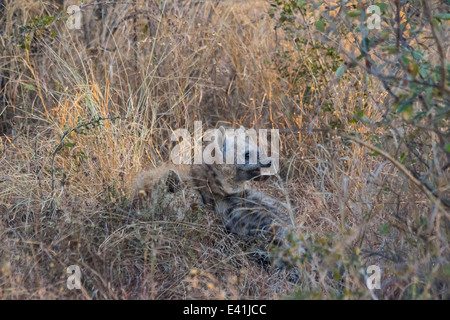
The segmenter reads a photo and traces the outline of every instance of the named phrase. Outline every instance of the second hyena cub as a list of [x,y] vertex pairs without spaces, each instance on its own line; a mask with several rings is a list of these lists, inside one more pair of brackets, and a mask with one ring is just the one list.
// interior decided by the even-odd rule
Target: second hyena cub
[[[266,156],[253,141],[237,139],[235,135],[230,134],[221,126],[215,133],[214,143],[219,156],[223,158],[222,163],[206,163],[190,165],[169,165],[162,168],[145,172],[139,176],[134,188],[133,197],[138,198],[154,196],[155,188],[160,188],[161,182],[165,182],[167,192],[178,192],[179,186],[184,184],[190,192],[195,191],[198,195],[202,205],[215,211],[218,216],[222,219],[224,227],[231,233],[237,236],[246,243],[267,253],[273,246],[281,246],[287,231],[286,205],[279,201],[263,193],[249,187],[249,180],[259,180],[264,178],[263,171],[272,166],[273,159]],[[256,161],[250,161],[253,156],[256,155]],[[241,133],[245,133],[245,129],[240,127]],[[258,255],[265,259],[269,255]]]

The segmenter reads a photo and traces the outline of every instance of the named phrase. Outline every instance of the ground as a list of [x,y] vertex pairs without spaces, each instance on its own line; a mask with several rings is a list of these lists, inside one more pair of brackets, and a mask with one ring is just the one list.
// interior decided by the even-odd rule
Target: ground
[[[58,14],[66,5],[19,0],[9,2],[0,12],[0,28],[5,37],[0,38],[0,299],[277,299],[284,298],[403,299],[448,297],[448,217],[390,162],[359,143],[322,130],[317,124],[339,120],[343,126],[362,135],[387,133],[353,120],[362,105],[366,105],[366,117],[380,122],[388,95],[380,82],[355,72],[328,86],[329,103],[334,108],[318,118],[316,105],[303,98],[324,90],[315,74],[300,74],[299,66],[309,71],[314,64],[313,43],[305,42],[301,56],[268,13],[270,5],[263,1],[170,1],[155,5],[140,1],[135,5],[117,3],[103,8],[88,5],[84,10],[81,30],[68,29]],[[193,129],[198,119],[206,129],[220,126],[273,129],[280,129],[280,175],[254,186],[289,204],[298,239],[292,239],[293,251],[288,253],[301,272],[301,281],[296,285],[289,282],[287,273],[267,270],[248,258],[237,239],[224,231],[214,213],[194,205],[181,214],[161,206],[135,211],[130,204],[131,186],[138,173],[168,162],[171,148],[170,133],[179,128]],[[72,265],[80,266],[82,290],[67,289],[67,268]],[[366,285],[370,264],[381,268],[381,289],[370,291]],[[31,26],[27,32],[18,26]]]

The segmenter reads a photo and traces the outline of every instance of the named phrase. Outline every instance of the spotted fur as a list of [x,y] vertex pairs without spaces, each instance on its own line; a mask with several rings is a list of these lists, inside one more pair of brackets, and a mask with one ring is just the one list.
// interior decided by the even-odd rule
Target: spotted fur
[[[177,184],[183,185],[188,190],[193,191],[199,195],[199,200],[204,207],[214,210],[221,219],[226,230],[235,235],[244,242],[268,252],[274,246],[281,246],[287,229],[287,219],[283,212],[286,207],[283,203],[263,193],[248,187],[248,180],[261,178],[260,170],[263,166],[260,160],[270,159],[258,151],[258,163],[250,165],[220,164],[180,165],[169,165],[141,174],[136,183],[133,193],[133,198],[156,196],[152,191],[156,185],[167,184],[166,193],[177,192]],[[227,136],[222,126],[217,133],[223,135],[215,140],[221,148],[227,145]],[[237,146],[236,151],[241,152],[257,147],[254,143],[249,143],[245,146]]]

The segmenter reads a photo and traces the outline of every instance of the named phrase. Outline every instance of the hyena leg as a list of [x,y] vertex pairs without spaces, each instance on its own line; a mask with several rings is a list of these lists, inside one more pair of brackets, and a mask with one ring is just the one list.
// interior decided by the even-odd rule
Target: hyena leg
[[294,283],[298,282],[300,278],[298,269],[289,261],[284,256],[283,252],[289,249],[289,242],[287,237],[290,229],[287,227],[287,223],[281,218],[277,208],[272,206],[269,202],[256,205],[254,201],[243,198],[232,197],[220,202],[216,207],[217,211],[223,219],[225,228],[231,233],[243,240],[250,258],[260,264],[265,268],[273,267],[278,270],[287,269],[289,273],[289,281]]
[[235,235],[240,239],[244,241],[248,246],[253,248],[253,252],[252,256],[257,258],[257,260],[266,264],[270,264],[270,256],[269,252],[275,247],[282,245],[284,230],[283,226],[277,222],[273,214],[260,205],[256,206],[251,202],[249,202],[242,198],[231,197],[217,203],[216,208],[216,212],[222,217],[226,230]]

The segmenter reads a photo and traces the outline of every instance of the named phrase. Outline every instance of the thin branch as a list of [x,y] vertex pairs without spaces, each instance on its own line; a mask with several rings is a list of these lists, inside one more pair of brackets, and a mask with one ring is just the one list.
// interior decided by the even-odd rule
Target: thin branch
[[50,206],[53,211],[54,207],[54,203],[55,185],[55,180],[54,176],[55,168],[55,159],[57,154],[64,146],[64,141],[67,136],[73,132],[78,130],[84,127],[85,128],[89,127],[91,125],[96,126],[94,125],[99,124],[100,121],[121,119],[120,118],[119,116],[114,117],[110,116],[104,118],[100,117],[87,123],[83,123],[71,129],[66,131],[62,136],[58,145],[52,155],[51,168],[51,206]]
[[[437,194],[435,194],[428,189],[425,183],[419,180],[403,165],[395,159],[389,154],[383,150],[364,141],[354,136],[348,135],[348,134],[330,129],[329,131],[331,134],[338,135],[364,146],[369,149],[378,153],[388,160],[401,172],[412,182],[421,190],[426,194],[428,198],[434,202],[438,202],[443,204],[448,207],[450,207],[450,203],[446,199],[442,200]],[[450,218],[450,214],[442,208],[446,216]]]
[[441,67],[441,77],[442,81],[441,86],[443,91],[448,92],[446,88],[446,64],[445,66],[446,61],[444,51],[440,40],[436,32],[432,19],[431,11],[428,2],[428,0],[424,0],[423,2],[426,15],[429,21],[430,26],[433,37],[435,40],[438,51],[440,57]]

